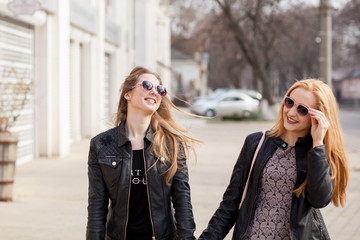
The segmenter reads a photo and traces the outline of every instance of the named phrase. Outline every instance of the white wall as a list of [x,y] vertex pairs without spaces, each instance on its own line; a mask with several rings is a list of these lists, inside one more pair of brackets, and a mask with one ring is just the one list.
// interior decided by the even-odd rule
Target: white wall
[[[160,4],[160,0],[113,0],[109,9],[109,14],[105,16],[106,6],[104,0],[49,0],[47,5],[50,6],[32,16],[15,16],[7,10],[6,1],[0,0],[0,13],[33,25],[35,33],[35,100],[36,104],[35,108],[36,122],[33,126],[36,130],[35,139],[37,156],[63,156],[69,153],[71,141],[92,137],[109,126],[100,114],[106,97],[110,98],[111,111],[115,113],[118,102],[120,86],[133,67],[137,65],[142,65],[160,73],[165,84],[170,84],[170,75],[168,69],[158,66],[157,62],[161,61],[164,65],[170,65],[170,19],[167,13],[166,5]],[[104,91],[98,90],[104,88],[104,57],[105,53],[109,54],[111,59],[111,76],[109,97]],[[111,22],[115,24],[119,40],[118,42],[106,42],[106,18],[110,18]],[[92,15],[86,20],[87,15],[80,16],[82,7]],[[86,22],[84,28],[78,25],[79,18]],[[79,15],[74,24],[74,7]]]
[[170,46],[171,42],[170,23],[169,6],[161,1],[159,0],[135,0],[135,13],[134,17],[135,29],[134,39],[135,47],[134,52],[135,50],[135,65],[143,66],[158,73],[161,77],[164,85],[171,91],[171,75],[169,70],[170,66]]
[[[169,69],[171,66],[171,37],[170,24],[171,20],[170,15],[170,7],[166,4],[161,4],[157,9],[158,14],[157,15],[156,23],[156,27],[158,34],[154,36],[157,44],[157,48],[154,54],[157,58],[155,59],[156,67],[155,71],[159,73],[163,81],[163,85],[165,85],[169,90],[169,94],[174,94],[171,92],[172,84],[176,79],[173,78]],[[161,65],[158,63],[160,61]]]
[[36,109],[37,121],[35,125],[37,129],[35,139],[39,156],[61,156],[66,155],[69,151],[69,146],[68,142],[69,136],[69,113],[68,109],[69,103],[67,94],[67,90],[69,82],[69,65],[67,64],[69,56],[69,1],[58,1],[57,9],[58,15],[47,15],[46,22],[42,25],[35,27],[35,66],[36,64],[35,80],[37,89],[35,99],[38,99],[38,105]]
[[[183,91],[185,91],[185,92],[190,90],[190,82],[194,81],[195,86],[200,84],[197,84],[198,74],[199,76],[197,64],[195,61],[173,61],[172,64],[172,68],[181,75],[182,79],[182,83]],[[200,90],[200,86],[196,86],[199,88]]]
[[146,46],[149,42],[148,36],[146,30],[148,26],[153,24],[149,21],[145,21],[147,20],[147,11],[149,3],[154,0],[134,0],[134,66],[142,66],[150,68],[150,63],[148,63],[147,55]]
[[360,97],[360,79],[358,78],[355,78],[351,79],[347,79],[342,81],[341,92],[341,97],[344,99],[359,99]]

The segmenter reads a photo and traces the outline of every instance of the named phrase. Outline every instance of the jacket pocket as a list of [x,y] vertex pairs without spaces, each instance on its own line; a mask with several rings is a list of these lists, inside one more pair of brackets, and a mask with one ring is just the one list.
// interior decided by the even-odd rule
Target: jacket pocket
[[327,240],[330,240],[330,237],[328,232],[324,221],[320,211],[319,209],[313,209],[313,222],[314,226],[313,228],[314,236],[318,236],[319,237],[315,239]]
[[98,158],[98,162],[102,171],[103,177],[106,184],[111,193],[112,192],[114,191],[111,191],[116,185],[120,177],[121,173],[121,166],[123,161],[122,157],[112,156],[102,156]]
[[123,162],[122,161],[122,157],[110,156],[107,156],[103,157],[99,157],[99,164],[103,164],[115,169],[116,168],[118,167],[119,163]]

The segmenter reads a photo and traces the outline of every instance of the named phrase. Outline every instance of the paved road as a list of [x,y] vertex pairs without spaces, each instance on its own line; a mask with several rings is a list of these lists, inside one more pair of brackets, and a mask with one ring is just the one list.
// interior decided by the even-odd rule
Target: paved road
[[[350,154],[360,154],[360,108],[358,109],[345,109],[340,112],[340,119],[343,130],[344,136],[344,141],[347,148],[347,153]],[[351,161],[351,168],[356,169],[360,170],[360,161]]]
[[[70,156],[60,159],[38,159],[18,167],[14,195],[15,201],[8,203],[0,202],[0,238],[7,240],[42,240],[55,239],[77,240],[85,238],[87,195],[87,164],[88,140],[84,140],[73,145]],[[180,114],[179,119],[184,125],[189,126],[191,135],[205,142],[198,146],[198,159],[196,163],[192,157],[189,162],[190,182],[192,190],[192,200],[197,228],[196,237],[206,226],[208,221],[220,202],[223,193],[229,181],[231,172],[246,136],[252,132],[271,128],[272,122],[220,122],[214,121],[208,122],[201,119],[191,119]],[[357,166],[360,153],[353,143],[347,146],[351,169],[347,204],[345,208],[326,207],[323,211],[332,239],[348,240],[357,239],[360,234],[360,187],[359,183],[360,175]],[[345,132],[345,142],[348,137],[356,142],[356,135],[350,127],[350,133]],[[358,113],[347,112],[341,114],[346,118],[360,116]],[[230,239],[230,233],[226,239]]]

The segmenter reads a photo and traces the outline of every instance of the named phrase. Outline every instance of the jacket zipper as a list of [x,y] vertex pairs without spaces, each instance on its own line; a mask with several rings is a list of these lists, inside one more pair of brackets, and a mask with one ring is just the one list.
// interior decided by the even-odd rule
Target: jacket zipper
[[152,218],[152,214],[150,201],[149,188],[149,183],[147,174],[147,170],[145,157],[144,150],[143,151],[144,168],[146,180],[147,185],[146,183],[146,185],[148,200],[149,211],[151,224],[152,228],[153,236],[152,235],[152,240],[155,240],[155,235],[154,226]]
[[128,198],[126,212],[127,210],[126,215],[126,219],[124,235],[124,239],[126,239],[127,231],[128,220],[129,214],[129,205],[130,199],[131,183],[131,173],[132,169],[133,155],[131,147],[130,148],[130,156],[131,154],[130,161],[130,168],[129,181],[129,185]]
[[[293,191],[292,194],[292,199],[290,213],[290,239],[292,240],[297,238],[294,234],[294,232],[292,228],[292,220],[294,219],[293,214],[294,216],[293,211],[294,211],[293,206],[295,202],[295,197]],[[295,150],[294,148],[295,153],[295,157],[296,175],[296,180],[295,185],[293,190],[300,186],[299,181],[298,164],[298,160],[296,154],[296,145],[298,144],[295,144]]]
[[292,229],[292,226],[293,212],[294,196],[294,193],[292,193],[292,197],[291,200],[292,198],[290,213],[290,225],[289,223],[290,231],[290,239],[292,239],[290,240],[295,239],[294,232]]

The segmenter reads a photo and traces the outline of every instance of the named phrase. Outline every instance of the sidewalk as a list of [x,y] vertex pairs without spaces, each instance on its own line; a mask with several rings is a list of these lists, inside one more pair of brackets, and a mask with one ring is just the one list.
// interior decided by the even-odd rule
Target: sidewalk
[[87,205],[87,162],[88,141],[82,141],[73,145],[70,155],[65,158],[59,159],[38,159],[17,167],[16,177],[13,202],[0,202],[0,238],[6,240],[40,240],[85,239],[85,230],[87,213],[86,209]]
[[[85,233],[87,213],[87,157],[89,140],[84,140],[73,145],[70,156],[59,159],[38,159],[20,166],[18,165],[15,186],[14,201],[8,203],[0,202],[0,234],[2,240],[55,240],[59,239],[74,240],[85,239]],[[190,182],[192,193],[192,201],[197,229],[195,236],[198,237],[206,226],[211,216],[217,207],[230,178],[231,171],[239,153],[246,135],[252,132],[270,128],[273,123],[265,122],[236,122],[208,123],[204,120],[198,119],[181,119],[181,123],[191,127],[190,134],[194,137],[205,142],[198,146],[198,159],[196,163],[193,158],[189,160]],[[348,155],[351,168],[347,202],[345,208],[336,208],[331,205],[322,210],[332,239],[338,240],[358,239],[360,234],[360,179],[360,170],[356,164],[360,156],[359,151],[352,149]],[[231,239],[231,233],[229,233],[226,239]]]
[[[247,134],[264,129],[269,129],[273,123],[246,123],[213,124],[213,126],[197,126],[193,128],[193,135],[199,138],[205,142],[202,146],[198,147],[198,161],[196,165],[190,163],[190,173],[192,192],[192,199],[197,227],[196,237],[200,235],[202,230],[206,227],[209,220],[212,215],[217,208],[227,185],[229,183],[231,171]],[[349,177],[349,182],[347,190],[347,200],[344,208],[336,208],[332,204],[321,210],[332,240],[352,240],[359,239],[360,233],[360,171],[359,164],[360,150],[347,147],[347,154],[350,168]],[[226,240],[230,240],[232,232],[227,235]]]

